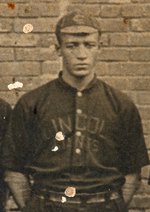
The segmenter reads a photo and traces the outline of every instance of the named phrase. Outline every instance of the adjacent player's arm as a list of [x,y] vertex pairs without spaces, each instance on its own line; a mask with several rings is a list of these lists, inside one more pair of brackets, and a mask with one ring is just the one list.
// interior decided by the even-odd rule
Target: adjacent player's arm
[[23,208],[30,195],[30,186],[29,181],[26,175],[22,174],[24,173],[24,165],[25,165],[28,158],[27,153],[28,155],[28,140],[29,142],[28,136],[27,127],[30,123],[29,116],[30,118],[29,113],[27,109],[26,103],[21,101],[22,102],[17,103],[15,107],[11,116],[11,121],[10,119],[8,130],[5,137],[5,141],[3,142],[2,149],[1,163],[4,170],[4,176],[5,180],[8,185],[17,204],[20,208]]
[[141,175],[140,177],[140,172],[135,173],[129,174],[125,176],[126,181],[123,187],[123,191],[122,189],[124,199],[127,206],[129,205],[135,193],[138,189],[140,185],[140,181]]
[[130,201],[131,201],[133,196],[138,188],[140,184],[140,176],[141,168],[144,166],[149,164],[149,160],[148,156],[145,142],[144,137],[142,125],[141,118],[137,108],[133,103],[129,101],[128,104],[123,110],[121,114],[121,132],[122,136],[120,152],[120,157],[122,162],[120,165],[120,167],[126,179],[126,181],[123,188],[123,194],[127,205],[129,205]]
[[26,203],[30,197],[30,184],[28,178],[23,174],[22,173],[9,170],[8,170],[6,171],[5,172],[5,181],[6,181],[11,192],[13,196],[15,201],[19,207],[21,209],[25,207]]

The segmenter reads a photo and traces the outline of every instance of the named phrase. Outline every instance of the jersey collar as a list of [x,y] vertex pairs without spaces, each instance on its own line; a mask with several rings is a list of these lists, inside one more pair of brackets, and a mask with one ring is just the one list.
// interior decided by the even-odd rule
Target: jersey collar
[[[73,87],[65,81],[64,80],[62,77],[62,71],[60,71],[59,74],[58,79],[58,83],[64,88],[72,90],[77,91],[77,88]],[[94,77],[84,90],[88,90],[94,87],[95,87],[95,86],[97,83],[97,75],[95,74],[94,73]]]

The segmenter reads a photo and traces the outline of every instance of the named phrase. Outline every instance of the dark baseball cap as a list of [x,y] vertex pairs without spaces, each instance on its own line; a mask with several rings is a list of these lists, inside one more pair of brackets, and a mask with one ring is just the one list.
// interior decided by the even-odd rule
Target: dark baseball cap
[[98,22],[96,18],[88,15],[88,14],[83,13],[79,12],[72,12],[62,17],[58,22],[56,26],[56,35],[62,33],[72,34],[81,33],[89,33],[87,34],[98,32],[100,31],[100,27]]

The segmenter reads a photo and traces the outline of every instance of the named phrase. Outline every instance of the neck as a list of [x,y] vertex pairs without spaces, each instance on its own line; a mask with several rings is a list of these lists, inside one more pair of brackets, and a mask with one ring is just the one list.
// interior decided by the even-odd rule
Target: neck
[[82,91],[83,90],[87,87],[87,85],[91,82],[94,77],[94,73],[91,73],[91,74],[84,77],[75,77],[71,75],[70,76],[67,72],[63,71],[62,77],[65,82],[66,82],[70,85],[78,90]]

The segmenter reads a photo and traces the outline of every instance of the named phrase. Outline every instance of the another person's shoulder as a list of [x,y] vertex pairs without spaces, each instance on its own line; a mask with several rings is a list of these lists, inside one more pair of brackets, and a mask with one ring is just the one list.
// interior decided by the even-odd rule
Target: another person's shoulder
[[11,105],[3,99],[1,97],[0,99],[0,113],[3,114],[4,113],[5,114],[10,112],[11,110]]
[[124,92],[119,90],[106,82],[102,81],[104,80],[98,79],[98,81],[99,89],[102,90],[103,95],[104,95],[117,112],[121,112],[131,110],[137,110],[137,108],[135,104],[131,98]]
[[0,98],[0,106],[2,106],[6,108],[8,108],[6,107],[10,108],[10,104],[6,101],[4,99]]
[[2,139],[4,135],[10,119],[12,110],[10,104],[1,98],[0,99],[0,140]]

